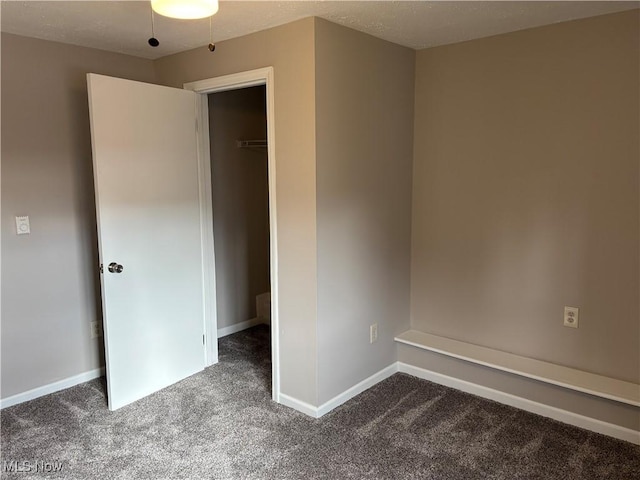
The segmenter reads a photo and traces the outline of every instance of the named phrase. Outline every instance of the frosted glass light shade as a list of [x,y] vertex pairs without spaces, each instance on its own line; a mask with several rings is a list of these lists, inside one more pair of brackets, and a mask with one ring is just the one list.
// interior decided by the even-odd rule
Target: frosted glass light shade
[[173,18],[184,19],[198,19],[208,17],[214,15],[218,10],[218,0],[151,0],[151,4],[154,11],[161,15]]

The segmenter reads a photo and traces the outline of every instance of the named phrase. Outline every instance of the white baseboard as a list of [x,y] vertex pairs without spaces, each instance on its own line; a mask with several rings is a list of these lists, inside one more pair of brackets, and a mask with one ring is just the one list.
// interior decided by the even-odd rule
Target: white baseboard
[[402,362],[397,362],[397,372],[404,373],[439,384],[495,401],[568,424],[640,445],[640,432],[638,431],[578,414],[540,403],[480,385],[407,364]]
[[220,328],[217,331],[217,337],[220,338],[239,332],[243,330],[251,328],[257,325],[266,323],[262,318],[254,318],[249,320],[234,324],[226,327]]
[[398,371],[397,362],[376,373],[328,401],[317,408],[317,418],[321,417],[332,410],[346,402],[357,395],[361,393],[394,374]]
[[394,363],[357,384],[318,407],[309,404],[282,393],[279,395],[279,403],[294,409],[314,418],[319,418],[361,393],[389,377],[397,372],[397,363]]
[[283,405],[294,409],[298,411],[314,418],[318,418],[317,413],[317,407],[312,406],[312,405],[282,393],[280,393],[279,398],[279,403]]
[[0,400],[0,409],[2,409],[25,402],[46,395],[57,392],[94,379],[102,376],[106,373],[103,367],[70,377],[39,387]]

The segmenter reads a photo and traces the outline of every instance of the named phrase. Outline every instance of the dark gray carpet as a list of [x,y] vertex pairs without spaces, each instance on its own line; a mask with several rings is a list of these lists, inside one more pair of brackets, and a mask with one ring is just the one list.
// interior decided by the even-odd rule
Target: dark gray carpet
[[1,439],[3,470],[14,461],[19,465],[51,469],[53,462],[62,462],[62,473],[3,473],[1,478],[142,479],[523,479],[640,479],[640,447],[579,429],[398,373],[320,419],[313,419],[270,401],[270,375],[269,330],[262,326],[221,339],[219,364],[162,391],[113,413],[107,410],[103,380],[96,380],[1,411]]

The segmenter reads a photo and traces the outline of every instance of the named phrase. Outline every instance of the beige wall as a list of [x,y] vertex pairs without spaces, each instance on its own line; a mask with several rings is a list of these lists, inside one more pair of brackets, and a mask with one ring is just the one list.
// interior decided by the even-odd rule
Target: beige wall
[[[154,81],[152,61],[85,48],[27,38],[3,33],[1,46],[2,158],[1,200],[2,204],[2,297],[1,394],[3,398],[98,368],[102,365],[102,338],[90,339],[90,322],[100,320],[92,163],[85,73],[92,72],[145,81]],[[16,236],[15,215],[30,215],[31,235]]]
[[[319,405],[327,401],[394,362],[397,356],[393,337],[408,328],[409,304],[412,141],[414,73],[415,52],[411,50],[320,19],[316,19],[316,133],[318,271],[318,377]],[[369,343],[369,325],[378,323],[378,342]]]
[[218,329],[256,318],[256,295],[269,291],[269,260],[268,163],[267,150],[263,148],[238,148],[237,139],[248,140],[266,139],[267,128],[265,86],[258,86],[249,88],[209,94],[209,113],[215,255],[216,299]]
[[[411,326],[416,329],[633,382],[640,382],[639,238],[639,14],[637,10],[545,27],[421,51],[417,53],[412,255]],[[580,306],[580,329],[563,328],[563,306]]]
[[315,85],[314,20],[309,18],[279,27],[219,43],[214,54],[204,47],[160,59],[155,62],[158,79],[163,84],[180,87],[187,82],[270,66],[274,66],[275,102],[277,236],[278,260],[281,381],[281,390],[285,394],[313,405],[317,401],[316,366],[316,188],[315,155]]
[[[181,87],[183,83],[267,66],[275,67],[277,212],[282,392],[317,406],[396,360],[392,336],[409,326],[408,291],[412,328],[636,382],[640,377],[639,246],[638,10],[414,52],[320,20],[307,19],[219,44],[214,55],[204,47],[152,62],[110,53],[2,34],[2,398],[100,367],[101,345],[89,337],[89,322],[99,318],[90,141],[85,81],[87,71]],[[399,359],[463,377],[488,379],[496,389],[511,381],[462,371],[462,367],[401,347]],[[562,328],[562,306],[581,307],[580,329]],[[32,235],[15,236],[14,215],[31,215]],[[528,383],[503,390],[545,401]],[[629,411],[599,413],[601,419],[627,425]],[[368,344],[368,326],[379,323],[379,343]],[[598,409],[586,399],[577,410],[587,414]],[[547,402],[563,408],[574,400],[565,398]],[[411,178],[413,148],[413,201]]]

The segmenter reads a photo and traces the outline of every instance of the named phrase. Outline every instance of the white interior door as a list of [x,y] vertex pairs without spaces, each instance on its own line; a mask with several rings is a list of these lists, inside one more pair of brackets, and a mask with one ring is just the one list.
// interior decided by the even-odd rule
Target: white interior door
[[108,397],[109,409],[115,410],[204,369],[203,261],[202,256],[196,133],[196,93],[89,73],[88,82],[100,261],[104,268],[101,276]]

